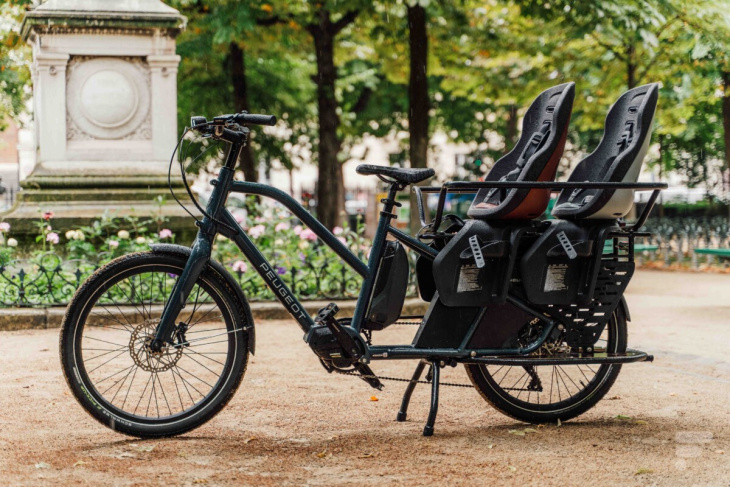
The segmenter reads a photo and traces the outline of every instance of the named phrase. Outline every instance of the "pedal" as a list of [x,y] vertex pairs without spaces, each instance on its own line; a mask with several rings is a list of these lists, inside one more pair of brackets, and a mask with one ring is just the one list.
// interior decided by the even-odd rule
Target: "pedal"
[[[360,378],[377,390],[382,390],[383,385],[368,365],[358,361],[364,355],[355,339],[345,330],[335,318],[335,314],[340,310],[335,303],[331,303],[320,310],[315,320],[317,327],[313,328],[307,336],[306,340],[321,359],[323,365],[328,372],[334,370],[328,362],[340,368],[351,365],[360,373]],[[327,333],[322,334],[325,326],[337,343],[328,340]]]
[[318,324],[326,324],[327,320],[334,319],[334,317],[339,311],[338,306],[334,303],[330,303],[325,307],[320,309],[314,321]]
[[341,347],[345,358],[350,359],[354,362],[360,359],[363,355],[359,348],[357,343],[350,334],[347,333],[340,325],[335,318],[335,316],[339,309],[335,303],[331,303],[325,307],[321,309],[315,319],[315,323],[326,326],[331,332],[334,337]]

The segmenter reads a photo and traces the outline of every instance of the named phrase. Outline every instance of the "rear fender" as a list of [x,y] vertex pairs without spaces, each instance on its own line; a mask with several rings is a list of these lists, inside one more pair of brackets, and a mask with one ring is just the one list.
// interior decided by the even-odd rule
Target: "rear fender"
[[[250,349],[251,353],[255,355],[255,330],[253,317],[247,300],[239,284],[225,268],[222,264],[210,258],[208,265],[217,273],[226,280],[227,284],[233,289],[245,315],[246,322],[250,324],[247,328]],[[188,258],[191,253],[191,249],[185,246],[170,244],[152,244],[150,246],[153,252],[181,256]]]
[[631,321],[631,317],[630,316],[628,307],[624,296],[622,296],[619,305],[622,309],[627,321]]

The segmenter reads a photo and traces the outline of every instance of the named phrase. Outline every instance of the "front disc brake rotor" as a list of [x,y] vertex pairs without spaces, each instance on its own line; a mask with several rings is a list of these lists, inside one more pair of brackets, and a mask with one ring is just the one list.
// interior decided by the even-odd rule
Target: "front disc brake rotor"
[[183,352],[183,347],[176,348],[172,347],[165,343],[157,353],[150,350],[150,343],[154,340],[156,328],[160,319],[148,320],[135,327],[131,335],[129,345],[130,354],[135,364],[140,368],[148,372],[161,372],[166,371],[174,367],[182,356]]

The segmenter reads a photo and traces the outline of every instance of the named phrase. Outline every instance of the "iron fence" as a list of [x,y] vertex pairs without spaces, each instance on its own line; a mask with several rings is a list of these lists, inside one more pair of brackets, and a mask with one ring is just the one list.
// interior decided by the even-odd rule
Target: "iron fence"
[[[27,259],[13,260],[0,266],[0,307],[42,307],[67,305],[76,291],[87,278],[102,265],[103,257],[97,262],[80,259],[64,259],[54,253],[47,253]],[[358,296],[361,285],[361,278],[356,273],[333,258],[325,258],[316,263],[302,262],[301,266],[293,266],[278,276],[301,300],[330,299],[352,299]],[[226,265],[228,269],[241,286],[250,301],[274,301],[275,297],[264,283],[260,276],[250,269],[246,272],[230,270],[232,266]],[[416,295],[415,272],[411,272],[408,291],[411,296]],[[411,268],[415,269],[415,255],[409,254],[412,259]],[[281,268],[273,261],[272,265],[276,270]],[[143,297],[146,301],[151,298]]]
[[653,235],[642,242],[646,248],[652,248],[638,254],[643,261],[650,261],[659,263],[664,266],[677,265],[697,268],[703,265],[727,265],[728,261],[715,255],[702,253],[702,249],[724,249],[730,251],[730,221],[725,217],[699,218],[676,218],[649,219],[644,229]]

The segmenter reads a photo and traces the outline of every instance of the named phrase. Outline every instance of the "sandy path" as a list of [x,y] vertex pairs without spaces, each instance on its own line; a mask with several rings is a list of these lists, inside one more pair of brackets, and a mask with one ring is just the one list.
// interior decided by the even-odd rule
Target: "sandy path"
[[[258,323],[258,351],[232,404],[207,425],[181,438],[141,442],[111,432],[91,419],[69,394],[60,371],[57,349],[57,330],[0,333],[0,471],[2,484],[27,485],[87,484],[106,485],[337,485],[473,485],[481,483],[499,485],[730,485],[730,360],[726,351],[730,338],[730,277],[721,275],[641,272],[633,280],[628,297],[632,315],[629,345],[654,352],[656,363],[625,366],[608,398],[583,416],[559,427],[549,424],[521,437],[509,431],[527,427],[495,412],[471,389],[444,388],[434,437],[424,439],[420,434],[427,414],[428,390],[421,385],[415,392],[407,423],[394,422],[404,386],[392,382],[370,402],[373,391],[358,379],[328,376],[301,341],[301,331],[290,321]],[[380,374],[408,376],[414,364],[410,362],[375,364]],[[467,382],[463,368],[446,369],[443,381]],[[414,330],[403,326],[390,336],[405,341]]]

